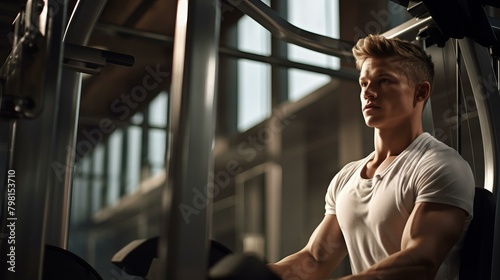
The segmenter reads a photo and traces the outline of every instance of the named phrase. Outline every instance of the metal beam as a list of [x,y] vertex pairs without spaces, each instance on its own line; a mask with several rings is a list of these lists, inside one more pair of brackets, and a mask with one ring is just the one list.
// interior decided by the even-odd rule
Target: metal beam
[[402,24],[381,34],[388,38],[398,38],[409,41],[415,41],[418,34],[421,29],[434,23],[431,17],[427,17],[422,19],[412,19]]
[[206,278],[208,259],[208,238],[211,216],[211,205],[213,180],[209,175],[213,169],[212,148],[215,126],[215,108],[218,55],[219,30],[220,20],[217,1],[211,0],[178,0],[173,58],[169,129],[172,140],[168,142],[168,148],[166,164],[167,180],[163,195],[162,212],[164,216],[160,239],[159,251],[161,262],[159,279],[181,280],[186,279],[201,280]]
[[286,42],[290,43],[315,51],[330,55],[346,58],[353,57],[351,50],[354,45],[353,42],[346,41],[325,36],[307,31],[291,24],[280,16],[266,4],[259,0],[230,0],[228,1],[241,11],[252,18],[278,38]]
[[328,68],[296,62],[281,58],[273,56],[266,56],[237,50],[233,48],[220,46],[220,55],[225,56],[245,59],[267,63],[278,66],[297,69],[328,75],[332,77],[357,81],[359,78],[359,72],[353,69],[351,70],[336,70]]
[[[483,143],[485,166],[485,184],[484,188],[492,190],[496,198],[496,212],[495,233],[500,232],[500,193],[499,189],[500,163],[500,158],[498,155],[498,147],[500,147],[500,110],[500,95],[498,90],[495,86],[491,86],[490,79],[494,79],[495,74],[488,49],[479,45],[470,39],[461,39],[459,44],[470,81],[477,108]],[[500,261],[500,234],[494,234],[494,238],[492,264],[492,279],[500,279],[500,267],[497,265]]]
[[[227,46],[219,46],[219,55],[234,58],[240,58],[257,61],[287,68],[291,68],[318,73],[328,75],[337,78],[344,78],[357,81],[359,77],[357,70],[342,69],[338,70],[302,63],[296,62],[283,58],[278,57],[274,55],[268,56],[251,53],[243,51]],[[169,36],[161,34],[149,32],[139,31],[128,28],[110,24],[104,24],[100,23],[95,27],[104,32],[109,32],[123,36],[132,36],[153,41],[161,44],[172,45],[173,43],[173,38]]]
[[[47,12],[46,17],[39,15],[34,11],[40,11],[37,1],[28,1],[26,5],[27,9],[26,22],[30,22],[32,28],[41,34],[43,39],[39,45],[40,51],[36,55],[44,58],[46,62],[39,71],[43,77],[39,86],[44,96],[39,105],[44,109],[33,119],[17,119],[12,164],[9,168],[12,178],[15,182],[15,207],[3,217],[1,223],[6,223],[13,226],[8,228],[9,237],[14,233],[15,243],[7,244],[6,239],[0,241],[2,260],[0,267],[0,279],[10,280],[25,279],[42,279],[43,258],[45,249],[45,234],[47,214],[47,203],[51,197],[47,187],[50,181],[50,167],[56,143],[56,122],[59,103],[59,98],[63,48],[62,41],[66,18],[67,1],[45,0],[44,12]],[[9,260],[14,260],[14,264],[5,261],[6,255]],[[41,23],[49,24],[44,28]],[[7,228],[2,227],[2,232]],[[5,209],[1,209],[5,214]]]
[[[47,234],[46,243],[66,249],[67,249],[71,198],[71,192],[76,154],[75,155],[81,91],[82,74],[65,68],[62,72],[60,104],[55,124],[56,129],[55,146],[53,160],[50,164],[51,168],[50,199],[47,223]],[[84,46],[87,44],[95,25],[99,18],[107,2],[102,0],[88,0],[84,1],[79,1],[75,6],[64,35],[63,42]]]

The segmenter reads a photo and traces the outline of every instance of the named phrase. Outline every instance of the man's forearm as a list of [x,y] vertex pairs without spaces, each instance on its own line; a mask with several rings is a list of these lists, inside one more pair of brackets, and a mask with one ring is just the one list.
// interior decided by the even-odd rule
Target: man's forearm
[[408,249],[394,254],[381,261],[368,269],[358,274],[344,277],[338,280],[354,280],[387,279],[424,280],[427,279],[433,279],[439,265],[433,260],[420,257],[416,249]]
[[329,275],[336,265],[336,264],[331,261],[335,259],[329,259],[329,262],[316,260],[311,254],[306,251],[301,251],[289,256],[278,262],[273,264],[268,264],[268,268],[280,276],[283,280],[292,279],[306,279],[310,280],[321,279],[325,279]]

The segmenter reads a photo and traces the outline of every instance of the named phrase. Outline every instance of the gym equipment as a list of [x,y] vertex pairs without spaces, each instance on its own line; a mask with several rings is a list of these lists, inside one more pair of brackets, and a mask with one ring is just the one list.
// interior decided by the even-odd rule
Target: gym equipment
[[464,240],[461,256],[460,279],[491,279],[491,269],[492,265],[491,261],[493,252],[493,240],[495,217],[495,199],[492,193],[485,189],[476,187],[474,200],[473,219],[470,224]]
[[339,57],[352,58],[351,50],[355,43],[326,36],[310,32],[299,28],[291,24],[260,0],[248,0],[244,1],[238,0],[229,0],[230,3],[241,11],[249,16],[269,31],[276,37],[286,42],[290,43],[319,52]]
[[[150,276],[151,266],[161,265],[158,259],[158,247],[159,237],[152,237],[154,238],[136,240],[132,241],[115,254],[112,258],[111,262],[121,269],[126,273],[130,275],[143,277],[147,280]],[[232,251],[224,245],[214,240],[210,240],[210,246],[208,260],[208,267],[210,268],[224,258],[232,253]]]
[[75,280],[103,280],[103,278],[98,274],[96,270],[80,257],[68,251],[56,246],[46,245],[45,249],[43,273],[43,280],[66,280],[70,279]]
[[[77,121],[81,74],[73,71],[97,74],[106,63],[114,63],[129,67],[135,62],[132,56],[89,48],[84,46],[106,1],[79,1],[76,5],[75,12],[67,27],[66,12],[69,1],[51,0],[28,0],[15,19],[12,46],[12,51],[0,70],[0,101],[2,124],[0,128],[2,135],[8,135],[8,151],[1,151],[5,158],[2,173],[11,170],[15,176],[16,211],[0,211],[2,231],[9,218],[15,226],[17,239],[21,241],[12,246],[0,239],[0,253],[4,255],[11,251],[15,252],[15,261],[1,263],[1,279],[49,279],[101,279],[97,273],[86,263],[75,255],[63,249],[67,247],[67,233],[69,222],[69,205],[71,176],[74,157],[56,147],[74,147]],[[50,163],[67,161],[67,180],[56,180]],[[0,189],[3,204],[7,197],[7,187]],[[85,4],[88,11],[84,14],[77,14]],[[65,29],[75,37],[64,35]],[[7,269],[15,267],[15,274]],[[44,245],[49,243],[44,254]],[[47,273],[42,271],[42,267],[47,268]],[[32,139],[37,139],[35,146]]]

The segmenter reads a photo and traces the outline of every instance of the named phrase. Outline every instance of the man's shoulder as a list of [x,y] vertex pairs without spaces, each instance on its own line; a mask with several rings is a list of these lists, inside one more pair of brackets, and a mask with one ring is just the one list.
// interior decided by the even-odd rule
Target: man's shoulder
[[423,145],[418,145],[423,148],[418,152],[422,152],[425,156],[430,157],[436,157],[436,159],[446,160],[450,157],[460,159],[463,157],[453,148],[449,146],[443,142],[437,139],[433,136],[425,132],[425,136],[423,138]]
[[449,169],[454,172],[466,168],[470,169],[468,162],[453,148],[435,138],[429,134],[422,140],[422,145],[415,149],[412,158],[417,159],[416,163],[419,169],[434,169],[438,168],[441,170]]

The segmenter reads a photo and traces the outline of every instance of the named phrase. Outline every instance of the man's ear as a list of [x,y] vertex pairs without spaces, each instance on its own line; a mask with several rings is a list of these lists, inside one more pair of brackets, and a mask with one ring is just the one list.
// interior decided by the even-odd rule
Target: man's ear
[[425,81],[417,84],[415,90],[415,101],[420,102],[422,102],[429,98],[430,94],[431,86],[429,82]]

